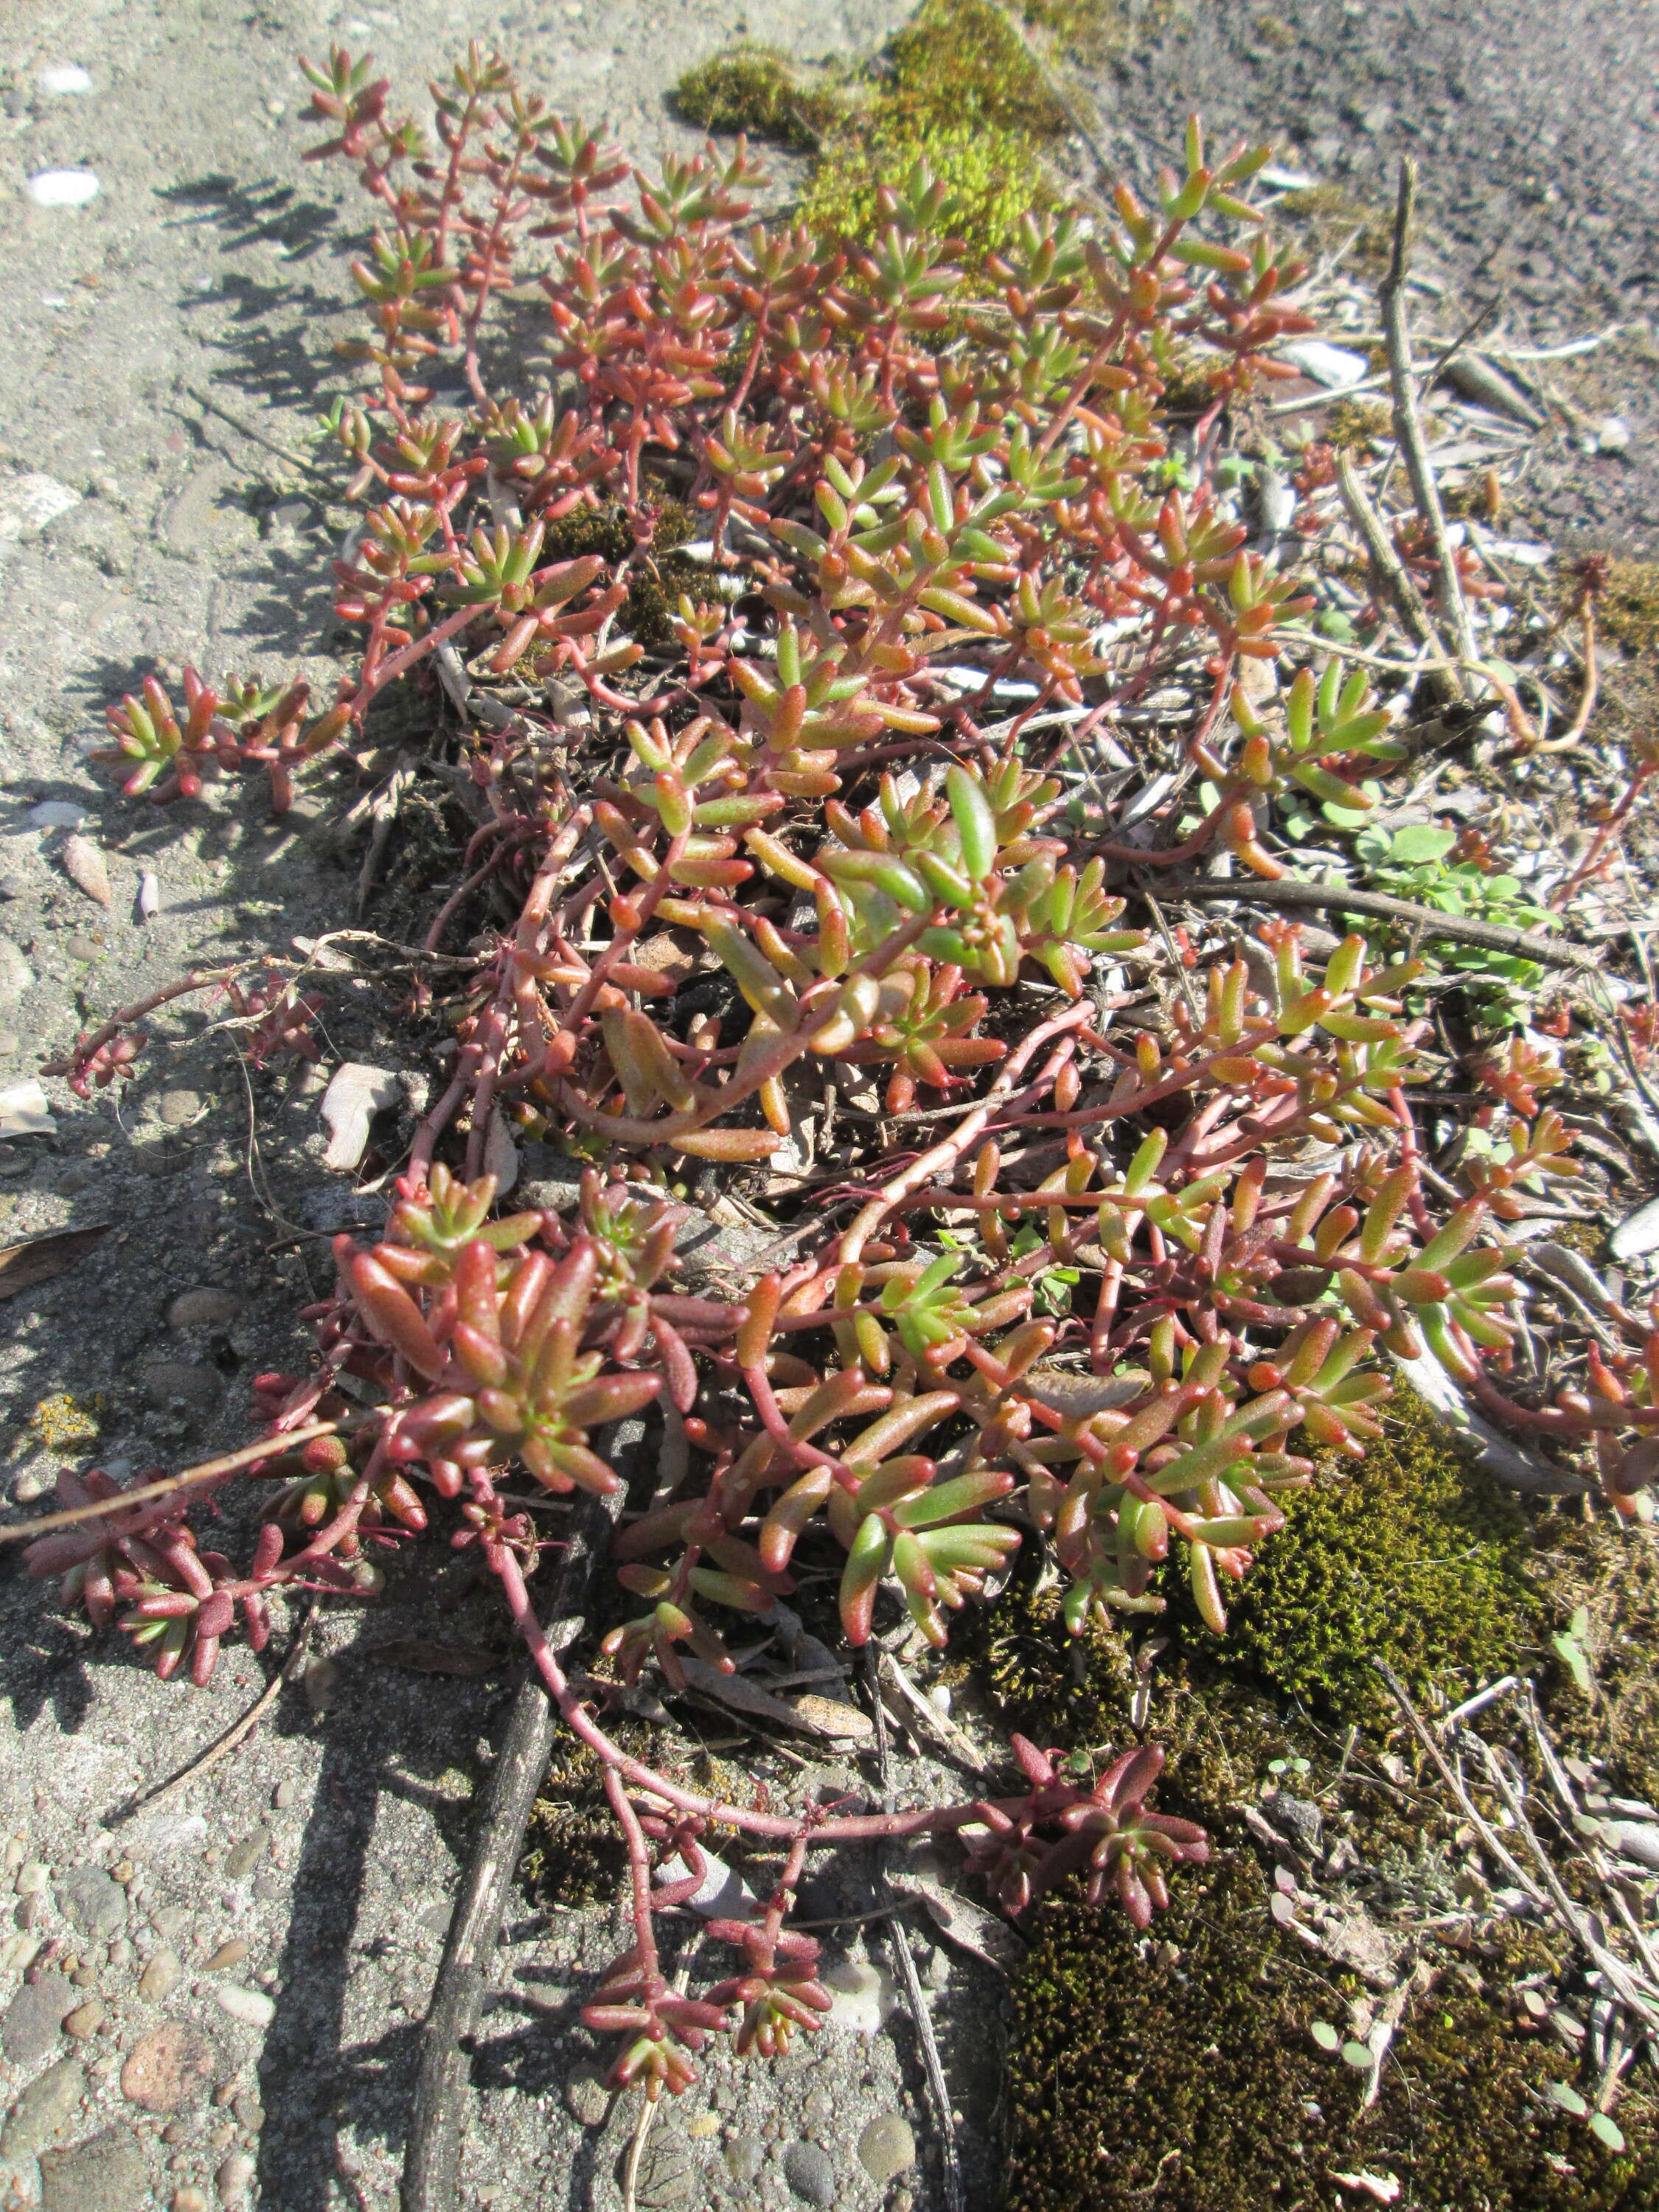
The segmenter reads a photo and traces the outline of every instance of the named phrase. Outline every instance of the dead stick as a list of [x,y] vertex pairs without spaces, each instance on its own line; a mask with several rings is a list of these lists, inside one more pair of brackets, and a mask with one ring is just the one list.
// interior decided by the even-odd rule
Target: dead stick
[[1445,702],[1463,702],[1468,696],[1454,664],[1444,658],[1444,646],[1427,613],[1415,584],[1390,540],[1383,520],[1370,500],[1347,453],[1340,451],[1335,459],[1339,488],[1349,517],[1364,543],[1372,568],[1384,583],[1406,627],[1418,645],[1437,654],[1436,664],[1425,672],[1434,695]]
[[1396,921],[1449,941],[1465,942],[1550,965],[1599,973],[1601,963],[1595,951],[1558,938],[1444,913],[1409,901],[1329,881],[1319,883],[1288,878],[1192,878],[1159,885],[1164,893],[1200,902],[1227,901],[1357,913]]
[[1419,1713],[1399,1677],[1385,1662],[1373,1656],[1371,1663],[1470,1824],[1496,1864],[1501,1865],[1515,1884],[1538,1906],[1547,1910],[1551,1899],[1509,1850],[1481,1814]]
[[0,1543],[34,1537],[91,1520],[112,1516],[167,1494],[212,1480],[264,1459],[275,1457],[316,1437],[334,1433],[338,1425],[331,1421],[316,1421],[289,1431],[270,1434],[257,1442],[173,1475],[85,1504],[30,1520],[0,1524]]
[[1395,438],[1404,458],[1415,504],[1427,528],[1437,566],[1437,592],[1440,611],[1461,656],[1472,660],[1479,658],[1468,607],[1464,599],[1434,475],[1427,458],[1417,398],[1416,373],[1412,356],[1405,294],[1416,184],[1416,163],[1407,158],[1401,164],[1390,266],[1380,289],[1379,303],[1389,361]]
[[[465,2047],[476,2026],[508,1889],[554,1739],[556,1719],[539,1674],[532,1672],[515,1698],[469,1863],[458,1893],[422,2033],[402,2175],[402,2212],[451,2212],[456,2199],[465,2098],[471,2054]],[[549,1641],[561,1650],[573,1643],[585,1624],[586,1589],[622,1506],[623,1492],[610,1499],[586,1497],[573,1521],[550,1607]]]
[[[961,2174],[950,2093],[903,1918],[895,1914],[888,1929],[920,2043],[926,2074],[941,2129],[946,2212],[964,2212]],[[874,1644],[866,1644],[862,1656],[865,1678],[872,1705],[884,1809],[891,1810],[890,1765],[885,1711],[881,1696]],[[885,1856],[884,1847],[878,1844],[878,1861]]]
[[1561,1921],[1570,1929],[1623,2003],[1650,2029],[1659,2023],[1653,2002],[1629,1965],[1599,1942],[1591,1929],[1586,1911],[1570,1896],[1527,1818],[1521,1798],[1504,1772],[1493,1748],[1477,1735],[1472,1735],[1492,1784],[1527,1844]]

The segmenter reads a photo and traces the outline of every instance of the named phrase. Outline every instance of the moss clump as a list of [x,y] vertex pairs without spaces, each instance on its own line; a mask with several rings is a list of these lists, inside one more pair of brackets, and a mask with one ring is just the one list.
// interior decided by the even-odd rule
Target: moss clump
[[1012,239],[1024,214],[1053,198],[1029,137],[994,125],[902,120],[850,135],[833,144],[815,174],[803,205],[803,218],[824,234],[859,241],[872,239],[878,227],[878,191],[882,184],[898,185],[921,162],[951,195],[945,219],[951,234],[962,239],[975,264]]
[[[526,1893],[538,1905],[578,1907],[615,1899],[626,1876],[626,1852],[605,1797],[603,1765],[587,1747],[568,1738],[560,1738],[532,1813],[518,1874]],[[632,1756],[684,1786],[726,1800],[744,1788],[744,1778],[724,1763],[700,1752],[689,1754],[684,1738],[671,1729],[647,1727],[625,1719],[611,1729],[613,1738]],[[731,1845],[722,1841],[717,1847],[730,1856]]]
[[1228,1632],[1218,1639],[1201,1626],[1182,1583],[1166,1574],[1171,1619],[1187,1646],[1206,1651],[1218,1667],[1246,1669],[1326,1718],[1361,1719],[1384,1710],[1385,1695],[1370,1665],[1374,1656],[1388,1661],[1419,1699],[1462,1696],[1514,1667],[1523,1670],[1540,1656],[1547,1610],[1531,1572],[1534,1542],[1521,1506],[1461,1454],[1415,1395],[1402,1389],[1391,1401],[1386,1436],[1370,1447],[1363,1463],[1323,1455],[1313,1487],[1286,1499],[1287,1527],[1265,1542],[1231,1607]]
[[1320,2051],[1308,2032],[1316,2018],[1343,2029],[1346,1996],[1270,1922],[1261,1873],[1247,1854],[1223,1852],[1210,1868],[1185,1874],[1173,1906],[1145,1945],[1121,1917],[1062,1897],[1038,1914],[1036,1944],[1014,1989],[1017,2023],[1008,2065],[1010,2212],[1242,2212],[1323,2206],[1336,2200],[1324,2177],[1358,2170],[1394,2174],[1419,2212],[1650,2212],[1659,2201],[1659,2162],[1621,2110],[1630,2151],[1615,2156],[1577,2122],[1539,2100],[1546,2083],[1573,2071],[1559,2045],[1512,2029],[1492,1996],[1542,1958],[1538,1937],[1510,1938],[1476,1989],[1449,1972],[1414,2007],[1394,2045],[1377,2106],[1364,2112],[1359,2074]]
[[1659,647],[1659,562],[1615,558],[1608,566],[1607,585],[1596,609],[1599,629],[1635,652]]
[[[671,641],[670,619],[674,603],[682,591],[696,595],[706,574],[694,563],[675,556],[676,550],[695,537],[696,520],[682,501],[665,497],[655,507],[653,532],[647,555],[629,572],[628,595],[617,617],[617,629],[649,648]],[[611,501],[598,507],[578,506],[547,526],[545,557],[561,562],[594,553],[615,567],[635,553],[635,540],[620,505]]]
[[1007,12],[990,0],[925,0],[915,16],[890,42],[892,80],[881,102],[898,118],[970,127],[987,125],[1038,139],[1055,137],[1067,128],[1065,113]]
[[1321,250],[1329,251],[1343,244],[1356,266],[1370,273],[1381,273],[1391,258],[1394,216],[1391,209],[1357,198],[1338,185],[1322,184],[1287,192],[1278,205],[1278,212],[1305,219]]
[[1550,1691],[1550,1721],[1561,1748],[1605,1761],[1605,1778],[1617,1793],[1656,1803],[1659,1789],[1659,1528],[1625,1523],[1607,1516],[1587,1522],[1561,1511],[1545,1523],[1538,1554],[1537,1572],[1552,1601],[1556,1627],[1563,1627],[1581,1604],[1590,1618],[1583,1642],[1595,1680],[1592,1695],[1584,1698],[1564,1666]]
[[803,204],[805,219],[831,235],[867,240],[877,228],[877,191],[881,184],[897,185],[921,161],[951,191],[950,227],[978,260],[1012,238],[1025,211],[1053,197],[1042,166],[1041,148],[1066,130],[1066,115],[1008,15],[989,0],[923,0],[923,6],[889,46],[890,70],[854,124],[828,143]]
[[742,131],[798,151],[813,151],[829,130],[846,120],[850,110],[845,95],[828,85],[805,83],[787,56],[774,47],[744,44],[721,52],[684,74],[672,94],[673,105],[683,118],[700,129],[717,132]]
[[[994,1705],[1000,1725],[1018,1729],[1035,1740],[1103,1758],[1133,1739],[1132,1711],[1138,1680],[1136,1655],[1115,1626],[1091,1623],[1079,1638],[1068,1634],[1060,1611],[1058,1586],[1040,1587],[1028,1563],[993,1607],[975,1607],[961,1616],[952,1633],[951,1652]],[[1258,1689],[1242,1674],[1218,1672],[1200,1654],[1164,1650],[1153,1666],[1144,1735],[1164,1747],[1169,1759],[1159,1798],[1165,1809],[1212,1822],[1254,1791],[1275,1758],[1323,1754],[1317,1742],[1289,1728]]]
[[1325,433],[1326,442],[1337,450],[1365,452],[1392,434],[1392,412],[1387,404],[1379,401],[1344,397],[1337,399],[1329,409]]
[[[878,223],[877,192],[881,185],[898,185],[921,161],[952,195],[947,222],[975,263],[1013,238],[1023,215],[1054,197],[1042,166],[1042,148],[1069,128],[1065,110],[1012,15],[990,0],[924,0],[917,13],[890,43],[880,65],[830,85],[806,86],[787,58],[770,49],[744,46],[717,56],[683,77],[673,97],[680,113],[703,128],[746,131],[821,153],[801,209],[804,217],[823,234],[859,240],[870,239]],[[1125,18],[1111,0],[1025,0],[1023,21],[1049,41],[1094,54],[1121,41]]]

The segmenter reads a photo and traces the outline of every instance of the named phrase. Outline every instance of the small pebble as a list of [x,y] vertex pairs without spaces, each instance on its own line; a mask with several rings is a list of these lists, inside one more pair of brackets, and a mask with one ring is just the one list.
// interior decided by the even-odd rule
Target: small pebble
[[211,1366],[176,1362],[160,1362],[144,1368],[142,1379],[146,1395],[153,1407],[163,1412],[177,1404],[204,1412],[217,1402],[223,1391],[223,1377]]
[[144,2111],[158,2113],[172,2112],[200,2091],[214,2068],[216,2055],[212,2045],[196,2030],[170,2021],[142,2039],[129,2055],[120,2073],[122,2095]]
[[125,1922],[127,1899],[122,1887],[100,1869],[82,1866],[72,1869],[60,1879],[58,1887],[59,1907],[87,1932],[109,1939],[119,1933]]
[[27,1896],[45,1892],[50,1881],[49,1869],[38,1859],[26,1863],[18,1870],[13,1886],[18,1896]]
[[788,2145],[782,2161],[785,2177],[793,2193],[804,2202],[820,2208],[833,2205],[836,2193],[834,2165],[827,2154],[817,2144],[798,2141]]
[[0,2156],[9,2160],[37,2155],[55,2136],[77,2104],[86,2085],[84,2069],[76,2061],[66,2057],[52,2064],[21,2093],[0,2133]]
[[33,204],[45,209],[82,206],[96,197],[100,188],[97,176],[88,170],[66,168],[37,172],[26,181],[24,191]]
[[274,2000],[264,1992],[237,1984],[219,1984],[213,1991],[221,2008],[234,2019],[253,2027],[263,2028],[268,2027],[275,2015],[276,2007]]
[[210,1972],[223,1970],[240,1964],[249,1954],[251,1947],[247,1942],[240,1938],[232,1938],[221,1944],[204,1963],[203,1971]]
[[163,1091],[158,1102],[158,1109],[161,1119],[167,1127],[181,1127],[192,1121],[201,1110],[204,1103],[198,1092],[191,1089],[175,1088]]
[[717,2115],[713,2112],[703,2112],[687,2123],[685,2133],[693,2140],[706,2140],[718,2133],[720,2123]]
[[253,2160],[245,2153],[238,2152],[227,2158],[218,2170],[216,2179],[220,2203],[227,2208],[239,2206],[245,2202],[256,2170]]
[[311,1662],[305,1670],[303,1686],[307,1701],[313,1711],[325,1712],[333,1709],[341,1693],[340,1668],[333,1660],[319,1658]]
[[8,2058],[21,2069],[31,2069],[55,2051],[62,2023],[74,2004],[73,1994],[68,1980],[58,1972],[43,1972],[33,1981],[24,1984],[12,1998],[0,2022],[0,2045]]
[[291,1809],[299,1802],[300,1791],[298,1784],[291,1778],[284,1778],[276,1787],[272,1794],[272,1801],[275,1809],[284,1811]]
[[913,2130],[902,2115],[889,2112],[879,2116],[866,2125],[859,2138],[858,2156],[867,2175],[880,2186],[915,2164],[915,2146]]
[[36,1501],[46,1493],[48,1485],[46,1476],[32,1468],[19,1474],[12,1486],[12,1494],[15,1501],[20,1504],[29,1504]]
[[571,2114],[583,2127],[591,2129],[601,2126],[607,2117],[611,2100],[597,2069],[580,2066],[571,2073],[565,2084],[565,2100]]
[[204,1285],[181,1292],[169,1304],[167,1315],[167,1327],[176,1331],[227,1325],[241,1312],[242,1300],[235,1292],[216,1286]]
[[49,96],[67,96],[86,94],[93,90],[93,81],[89,72],[82,66],[74,64],[51,64],[41,69],[37,78],[40,90]]
[[724,2147],[723,2159],[732,2179],[739,2185],[751,2185],[760,2174],[765,2154],[761,2142],[752,2136],[741,2134],[732,2137]]
[[209,2212],[209,2201],[204,2192],[193,2185],[186,2185],[175,2191],[171,2202],[171,2212]]
[[241,1881],[250,1874],[265,1852],[270,1839],[270,1832],[261,1827],[234,1845],[226,1856],[225,1871],[231,1881]]
[[257,2094],[249,2091],[239,2094],[234,2100],[233,2109],[238,2124],[250,2134],[258,2133],[264,2124],[264,2110]]
[[187,1924],[188,1916],[186,1909],[175,1904],[159,1907],[150,1915],[150,1923],[158,1936],[169,1940],[179,1935]]
[[145,2154],[138,2141],[125,2126],[109,2127],[70,2148],[45,2153],[40,2160],[43,2212],[131,2212],[150,2201]]
[[106,2009],[101,2000],[92,1998],[76,2008],[68,2014],[63,2024],[64,2032],[76,2040],[86,2040],[95,2033],[106,2017]]

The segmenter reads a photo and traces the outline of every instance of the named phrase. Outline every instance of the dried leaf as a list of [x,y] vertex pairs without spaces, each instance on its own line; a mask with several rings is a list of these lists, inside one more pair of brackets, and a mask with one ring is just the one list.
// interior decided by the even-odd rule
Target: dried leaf
[[377,1113],[397,1104],[403,1093],[393,1073],[363,1063],[344,1062],[336,1071],[321,1101],[319,1113],[330,1135],[323,1164],[336,1170],[355,1170],[367,1149],[372,1120]]
[[65,872],[75,885],[100,905],[108,908],[111,902],[111,887],[103,852],[93,841],[76,832],[67,838],[60,857]]
[[55,1232],[0,1249],[0,1300],[49,1280],[69,1269],[92,1250],[108,1231],[107,1223],[88,1227]]
[[873,1732],[873,1722],[861,1709],[835,1698],[810,1692],[793,1700],[792,1707],[795,1725],[814,1735],[830,1738],[848,1739],[869,1737]]
[[689,1658],[682,1662],[689,1686],[737,1713],[797,1730],[823,1740],[838,1740],[869,1735],[873,1724],[863,1712],[822,1697],[806,1696],[788,1703],[742,1675],[724,1674],[705,1662]]
[[897,1893],[921,1902],[938,1929],[949,1942],[1002,1972],[1011,1972],[1025,1957],[1026,1945],[1008,1923],[948,1886],[925,1862],[890,1869],[888,1883]]

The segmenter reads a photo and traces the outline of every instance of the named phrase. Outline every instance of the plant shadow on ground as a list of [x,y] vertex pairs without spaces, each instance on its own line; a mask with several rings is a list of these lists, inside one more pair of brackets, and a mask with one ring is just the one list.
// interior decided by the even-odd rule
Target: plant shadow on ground
[[[91,1141],[113,1139],[108,1178],[75,1203],[70,1223],[109,1218],[112,1234],[93,1260],[14,1304],[7,1393],[26,1435],[31,1408],[69,1393],[105,1401],[100,1435],[67,1437],[48,1459],[84,1468],[109,1454],[177,1467],[246,1441],[246,1386],[255,1369],[305,1361],[284,1277],[311,1296],[328,1280],[327,1234],[308,1235],[297,1258],[240,1172],[218,1184],[208,1178],[211,1145],[243,1145],[250,1103],[230,1041],[200,1035],[226,1007],[161,1015],[139,1079],[115,1098],[54,1102],[58,1136],[27,1141],[40,1175],[54,1176]],[[329,1650],[352,1690],[338,1711],[313,1716],[298,1685],[286,1689],[239,1762],[293,1771],[279,1747],[321,1742],[293,1879],[293,1903],[258,2081],[264,2117],[256,2191],[284,2212],[323,2212],[337,2201],[337,2135],[343,2124],[400,2150],[418,2032],[416,2018],[362,2041],[348,2033],[352,1983],[386,1945],[363,1942],[362,1920],[392,1800],[418,1802],[435,1823],[441,1869],[410,1865],[408,1881],[447,1897],[475,1820],[474,1797],[442,1786],[468,1769],[506,1694],[501,1680],[447,1682],[440,1700],[422,1677],[361,1663],[362,1651],[396,1634],[432,1642],[484,1634],[484,1601],[459,1562],[434,1580],[392,1565],[386,1595]],[[352,795],[347,781],[324,773],[287,819],[271,817],[262,782],[250,781],[165,811],[128,798],[101,772],[88,826],[122,863],[157,866],[169,889],[161,919],[142,934],[122,913],[63,907],[78,927],[111,939],[106,958],[55,974],[58,939],[43,939],[42,986],[62,994],[43,1023],[43,1042],[66,1044],[76,1016],[88,1024],[187,968],[255,956],[345,918],[358,855],[343,864],[319,829]],[[23,1731],[49,1717],[70,1762],[137,1689],[150,1698],[138,1728],[157,1784],[240,1716],[281,1664],[288,1641],[281,1628],[259,1662],[238,1652],[177,1730],[158,1717],[172,1698],[125,1649],[90,1652],[81,1628],[47,1611],[15,1547],[0,1555],[0,1687]],[[228,574],[264,589],[216,638],[209,681],[261,651],[271,664],[326,650],[331,598],[318,489],[283,460],[179,393],[173,411],[200,451],[225,463],[222,504],[309,499],[303,556],[271,539],[235,547]],[[315,406],[330,364],[305,341],[346,304],[343,295],[299,280],[275,284],[232,268],[219,286],[234,306],[201,385],[279,441],[292,435],[279,410]],[[146,1358],[173,1356],[162,1318],[171,1294],[201,1280],[234,1281],[249,1305],[216,1404],[182,1413],[146,1401],[139,1372]],[[336,240],[337,212],[325,202],[215,176],[160,195],[234,258],[276,240],[299,261]],[[141,684],[150,662],[106,659],[80,668],[56,722],[65,734],[98,728],[106,705]],[[350,1002],[329,1012],[345,1056],[385,1057],[396,1030]],[[146,1120],[159,1092],[194,1084],[204,1101],[201,1125],[181,1137]],[[39,776],[7,799],[7,820],[51,797],[89,807],[85,782]],[[192,1899],[207,1876],[166,1855],[156,1878]],[[117,1808],[92,1787],[84,1810],[89,1835]],[[261,1122],[281,1108],[280,1085],[254,1078]],[[174,887],[207,870],[211,886],[194,894]],[[181,1801],[194,1808],[216,1784],[204,1781]],[[176,301],[186,321],[201,301],[186,291]],[[165,1148],[167,1173],[137,1161]],[[114,1108],[143,1139],[131,1147]]]

